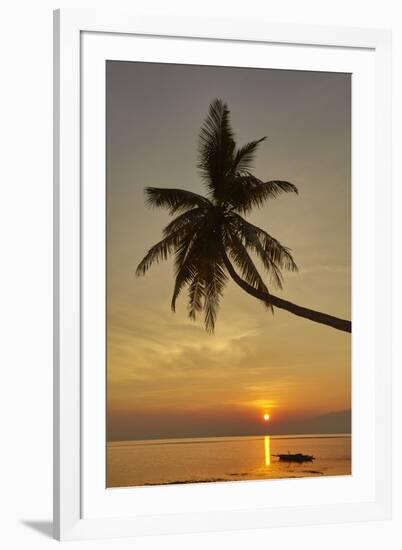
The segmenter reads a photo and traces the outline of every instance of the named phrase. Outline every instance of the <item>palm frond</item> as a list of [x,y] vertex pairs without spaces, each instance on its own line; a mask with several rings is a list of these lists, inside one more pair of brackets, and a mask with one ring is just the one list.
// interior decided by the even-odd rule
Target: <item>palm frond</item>
[[171,302],[171,308],[174,313],[176,310],[176,303],[177,299],[181,292],[183,288],[191,282],[195,276],[197,272],[196,267],[192,262],[185,262],[177,272],[175,279],[175,283],[172,297]]
[[232,212],[230,215],[230,223],[233,231],[237,232],[237,236],[243,241],[245,247],[253,251],[261,260],[264,266],[271,277],[273,282],[277,287],[282,288],[282,283],[283,279],[281,269],[285,269],[291,271],[298,271],[297,266],[291,254],[290,249],[282,245],[278,240],[274,238],[262,229],[252,224],[236,213]]
[[174,219],[164,228],[163,233],[166,237],[172,233],[180,229],[186,228],[189,226],[193,226],[199,223],[205,217],[207,210],[203,207],[199,207],[185,212]]
[[195,320],[197,313],[203,311],[205,327],[208,332],[213,332],[219,303],[227,280],[220,253],[220,240],[206,217],[192,233],[183,238],[176,250],[175,264],[176,268],[176,277],[171,306],[175,312],[176,301],[182,290],[187,286],[189,299],[188,310],[190,319]]
[[189,300],[188,310],[190,319],[194,321],[196,320],[196,314],[202,311],[203,307],[203,300],[205,297],[205,289],[204,282],[198,273],[197,273],[189,285],[189,290],[188,294]]
[[179,189],[160,188],[150,187],[146,187],[145,192],[147,196],[147,204],[154,207],[168,208],[170,214],[184,212],[197,207],[206,207],[211,206],[210,201],[206,198],[190,191]]
[[198,166],[202,177],[214,197],[219,194],[219,187],[224,177],[230,170],[233,160],[233,155],[235,147],[234,135],[230,123],[230,112],[225,102],[220,99],[215,99],[211,104],[209,108],[209,112],[200,131],[199,138],[199,157]]
[[217,262],[210,263],[208,273],[205,278],[204,318],[204,320],[206,331],[213,334],[214,331],[217,313],[220,304],[220,300],[223,294],[223,291],[228,279],[224,269],[223,265]]
[[[233,232],[229,232],[228,238],[225,240],[225,244],[230,256],[234,262],[239,268],[242,276],[250,285],[269,295],[269,291],[252,259],[248,253],[246,248],[243,244],[241,238],[239,238],[237,234]],[[264,304],[273,311],[272,305],[268,302]]]
[[193,232],[185,236],[180,242],[175,253],[175,265],[176,273],[175,284],[171,304],[171,308],[173,312],[175,311],[177,298],[184,287],[189,284],[196,274],[197,272],[197,243],[197,236],[200,229],[196,227]]
[[169,255],[178,245],[183,236],[181,230],[179,229],[163,239],[153,246],[151,248],[139,264],[136,270],[136,277],[143,276],[154,263],[158,263],[167,259]]
[[238,171],[242,171],[249,170],[252,166],[254,160],[255,154],[260,144],[267,139],[265,135],[264,137],[258,140],[252,141],[239,148],[235,153],[232,168],[232,173],[234,174]]
[[274,198],[283,193],[288,193],[292,192],[298,194],[298,191],[295,185],[286,181],[276,180],[264,182],[249,173],[243,175],[227,178],[225,182],[225,188],[223,200],[229,204],[233,210],[245,214],[252,210],[253,207],[261,207],[266,200]]
[[240,239],[233,232],[230,236],[226,244],[229,252],[229,255],[237,266],[238,266],[243,277],[252,287],[265,286],[257,269]]

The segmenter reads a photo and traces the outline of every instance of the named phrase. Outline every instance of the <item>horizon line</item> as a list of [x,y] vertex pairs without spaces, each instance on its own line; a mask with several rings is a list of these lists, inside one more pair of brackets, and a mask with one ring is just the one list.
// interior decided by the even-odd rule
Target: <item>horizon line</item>
[[147,442],[171,442],[187,440],[214,439],[224,438],[226,439],[230,438],[233,440],[240,438],[259,438],[270,437],[274,439],[285,439],[289,438],[296,439],[307,439],[313,437],[323,439],[327,438],[346,437],[351,437],[353,432],[333,432],[331,433],[312,433],[290,434],[259,434],[237,435],[203,436],[166,437],[164,438],[153,437],[146,439],[125,439],[107,440],[106,444],[112,444],[132,442],[147,444]]

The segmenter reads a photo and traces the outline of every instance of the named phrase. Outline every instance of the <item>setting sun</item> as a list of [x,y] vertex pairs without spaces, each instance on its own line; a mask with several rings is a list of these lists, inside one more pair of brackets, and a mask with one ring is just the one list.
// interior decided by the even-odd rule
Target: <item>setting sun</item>
[[269,414],[264,414],[263,419],[264,417],[264,421],[268,421],[270,417]]

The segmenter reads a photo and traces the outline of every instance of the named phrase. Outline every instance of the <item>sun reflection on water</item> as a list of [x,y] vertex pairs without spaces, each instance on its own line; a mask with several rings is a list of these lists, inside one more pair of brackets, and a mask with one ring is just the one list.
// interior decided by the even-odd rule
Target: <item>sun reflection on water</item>
[[266,466],[270,466],[271,464],[271,460],[270,441],[270,436],[265,436],[264,438],[264,442],[265,460],[265,464]]

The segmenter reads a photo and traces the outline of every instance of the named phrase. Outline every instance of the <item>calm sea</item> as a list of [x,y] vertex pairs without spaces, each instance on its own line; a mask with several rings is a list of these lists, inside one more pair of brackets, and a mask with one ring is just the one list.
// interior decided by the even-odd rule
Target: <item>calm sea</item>
[[[351,475],[351,435],[321,435],[225,437],[109,442],[107,448],[107,487],[115,487],[200,482],[270,479],[318,476]],[[299,464],[281,462],[275,455],[289,452],[313,455],[316,460]]]

